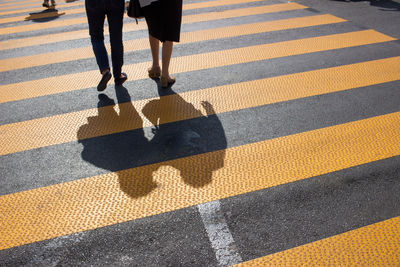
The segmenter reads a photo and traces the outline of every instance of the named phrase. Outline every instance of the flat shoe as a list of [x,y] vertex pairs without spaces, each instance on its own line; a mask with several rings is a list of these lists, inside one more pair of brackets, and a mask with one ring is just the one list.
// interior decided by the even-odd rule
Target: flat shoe
[[99,83],[97,87],[98,92],[99,91],[101,91],[105,90],[108,82],[110,80],[112,76],[110,72],[111,71],[107,71],[107,72],[103,74],[102,78]]
[[125,73],[121,73],[123,77],[115,78],[115,85],[119,86],[123,84],[127,79],[127,74]]
[[159,78],[161,74],[161,70],[160,67],[155,67],[157,68],[149,68],[148,71],[148,76],[151,78]]

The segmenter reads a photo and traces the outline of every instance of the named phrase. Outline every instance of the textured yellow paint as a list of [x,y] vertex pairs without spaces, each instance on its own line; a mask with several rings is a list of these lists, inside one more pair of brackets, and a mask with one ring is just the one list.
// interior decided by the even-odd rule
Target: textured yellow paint
[[[400,57],[391,58],[337,67],[287,75],[228,85],[163,97],[162,103],[176,103],[175,109],[182,110],[171,117],[164,117],[164,123],[183,120],[201,116],[201,114],[193,113],[193,109],[185,109],[185,105],[180,106],[180,103],[191,103],[196,109],[201,110],[200,101],[207,101],[212,104],[216,113],[220,113],[247,108],[316,95],[328,93],[392,81],[400,79]],[[97,108],[81,111],[0,126],[0,155],[1,155],[78,140],[76,134],[79,128],[86,123],[86,118],[97,115]],[[112,117],[104,117],[101,123],[88,132],[80,133],[79,139],[83,139],[131,130],[152,125],[141,113],[142,108],[152,99],[133,102],[134,109],[140,112],[138,115],[143,122],[138,124],[136,117],[126,117],[126,123],[116,123]],[[110,107],[98,109],[102,114],[113,113]],[[132,104],[128,103],[119,106],[123,108]],[[177,100],[184,99],[184,102]]]
[[50,18],[54,17],[55,18],[61,16],[76,14],[82,13],[82,9],[80,10],[76,9],[72,9],[63,11],[56,9],[58,10],[54,10],[51,12],[39,12],[35,14],[27,14],[22,16],[14,17],[0,18],[0,24],[6,23],[17,22],[25,21],[30,20],[46,18]]
[[[274,139],[219,151],[159,163],[36,189],[7,195],[0,196],[0,218],[1,224],[0,233],[1,239],[0,250],[72,233],[89,230],[162,213],[283,184],[399,155],[400,151],[400,112],[385,115]],[[181,110],[169,110],[178,114]]]
[[[288,41],[240,48],[186,56],[171,59],[170,73],[179,73],[244,63],[282,57],[336,49],[369,44],[390,41],[395,39],[372,30],[361,31]],[[19,100],[77,90],[93,87],[98,83],[99,75],[98,70],[47,78],[43,79],[4,85],[0,85],[0,103]],[[123,69],[128,75],[129,80],[136,80],[148,77],[146,71],[152,62],[145,62],[131,65],[125,65]]]
[[[265,1],[263,0],[215,0],[217,1],[212,1],[196,3],[188,4],[183,5],[182,9],[187,10],[203,8],[210,7],[217,7],[226,5],[230,5],[254,2]],[[0,18],[0,24],[6,23],[17,22],[26,20],[30,20],[33,18],[27,19],[27,15],[22,16],[16,16],[5,18]],[[85,17],[85,10],[84,6],[79,8],[65,10],[64,14],[81,14]],[[33,17],[35,19],[51,17],[56,17],[55,12],[47,12],[45,13],[34,14]],[[36,10],[42,11],[44,7],[40,8],[28,9],[24,11],[19,10],[19,11],[0,12],[0,15],[13,14],[13,12],[18,13],[29,12],[33,12]],[[83,5],[82,1],[77,3],[73,3],[77,6],[81,6]],[[73,6],[72,4],[68,6]]]
[[[197,9],[202,8],[216,7],[226,5],[231,5],[247,3],[263,1],[265,0],[212,0],[214,1],[209,1],[196,3],[186,4],[183,5],[183,10]],[[43,1],[38,1],[37,4],[32,4],[32,1],[28,1],[29,5],[26,6],[32,6],[31,8],[20,9],[25,6],[18,6],[18,10],[0,12],[0,15],[7,15],[21,13],[25,13],[45,10],[41,5]],[[79,2],[63,3],[57,3],[57,8],[62,7],[69,7],[84,6],[84,2],[78,1]],[[15,3],[5,4],[11,7],[0,8],[0,10],[4,9],[17,8],[10,5],[15,5]],[[85,12],[84,8],[81,8],[81,13]],[[39,6],[41,7],[32,8],[33,6]]]
[[253,3],[263,1],[265,0],[215,0],[213,1],[209,1],[194,3],[187,4],[183,5],[183,10],[198,9],[203,8],[207,8],[223,6],[228,5],[234,5],[248,3]]
[[0,35],[12,34],[17,33],[35,31],[44,29],[45,26],[47,29],[70,26],[78,24],[82,24],[87,23],[87,18],[85,17],[79,17],[81,18],[66,19],[62,19],[45,23],[45,25],[41,23],[24,25],[9,27],[4,27],[0,28]]
[[396,217],[391,219],[371,225],[318,241],[298,247],[236,265],[241,267],[250,266],[400,266],[400,217]]
[[[265,11],[262,13],[268,13],[301,9],[307,8],[299,4],[293,3],[286,3],[282,4],[269,5],[261,7],[253,7],[241,9],[225,10],[227,11],[205,13],[183,16],[182,19],[182,23],[190,23],[206,21],[219,19],[242,16],[241,13],[248,11],[250,13],[252,10],[255,14],[259,14],[261,9]],[[82,17],[80,18],[66,19],[48,22],[44,24],[32,24],[12,27],[0,28],[0,35],[10,34],[30,31],[41,30],[44,26],[47,29],[74,25],[87,23],[87,17]],[[129,31],[138,30],[147,28],[146,24],[144,23],[137,25],[132,19],[132,22],[124,24],[124,28],[125,28]]]
[[[6,15],[17,14],[33,12],[38,11],[42,11],[45,9],[40,5],[44,2],[42,1],[34,6],[37,6],[34,8],[19,8],[16,10],[6,11],[0,12],[0,15]],[[57,4],[57,9],[61,7],[68,7],[83,6],[84,4],[84,2],[78,1],[79,2],[75,2],[64,4],[63,3]]]
[[21,4],[11,3],[5,3],[0,5],[0,10],[6,10],[18,8],[28,7],[32,6],[41,5],[38,3],[32,3],[27,1],[25,2],[30,4],[26,4],[22,3]]
[[[220,12],[203,13],[198,15],[183,16],[182,24],[188,23],[209,21],[210,20],[214,20],[232,18],[242,16],[265,14],[273,12],[286,11],[306,8],[306,6],[281,4],[279,5],[272,5],[231,10]],[[74,40],[84,38],[89,38],[87,30],[78,30],[80,31],[75,31],[52,34],[47,35],[48,39],[41,36],[11,40],[0,42],[0,50],[19,48],[29,46],[45,44],[70,40]],[[133,19],[132,22],[124,24],[124,32],[136,31],[145,29],[146,25],[144,21],[141,21],[137,26]],[[108,32],[108,28],[105,26],[105,36]]]
[[[318,16],[305,17],[288,19],[241,25],[189,32],[181,33],[181,42],[176,45],[203,41],[221,38],[226,38],[245,35],[289,29],[313,26],[327,24],[344,22],[345,20],[329,15],[316,15]],[[59,51],[14,58],[0,60],[0,71],[6,71],[43,65],[83,59],[93,57],[93,52],[91,47],[76,48],[78,49],[63,50]],[[149,43],[148,38],[126,41],[124,41],[124,51],[125,53],[143,49],[149,49]],[[109,44],[107,48],[109,51]]]

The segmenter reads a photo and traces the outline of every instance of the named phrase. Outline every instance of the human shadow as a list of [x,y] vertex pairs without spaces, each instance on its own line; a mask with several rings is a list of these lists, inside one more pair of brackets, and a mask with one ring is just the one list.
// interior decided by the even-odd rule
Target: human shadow
[[49,8],[44,10],[40,12],[34,13],[30,13],[30,15],[24,19],[26,20],[24,21],[30,21],[42,23],[40,22],[46,22],[54,20],[65,14],[65,12],[59,13],[58,10],[53,7],[54,8]]
[[[78,141],[84,146],[81,155],[83,159],[98,167],[108,170],[117,174],[121,190],[133,198],[143,197],[153,191],[158,185],[152,174],[164,165],[172,166],[179,171],[184,183],[196,188],[203,187],[212,181],[213,172],[223,167],[226,144],[226,139],[222,125],[215,113],[211,104],[205,102],[201,105],[205,111],[206,115],[178,95],[170,91],[170,96],[162,96],[158,99],[149,101],[142,109],[144,116],[153,124],[151,138],[146,137],[143,126],[143,120],[136,109],[126,88],[121,86],[116,89],[118,105],[105,94],[100,94],[98,104],[98,114],[88,118],[87,124],[81,126],[77,133]],[[182,112],[192,114],[193,119],[177,121],[182,118]],[[183,158],[184,157],[188,160],[173,160]]]
[[369,2],[371,6],[373,6],[380,7],[382,11],[400,11],[400,3],[390,0],[334,0],[332,1],[347,2],[365,2],[365,1]]
[[[156,147],[163,148],[163,153],[168,158],[184,157],[188,155],[203,154],[202,156],[193,157],[187,161],[173,161],[168,164],[181,172],[179,173],[185,183],[196,188],[202,187],[210,183],[212,179],[213,172],[224,166],[225,150],[227,146],[225,133],[222,125],[211,104],[206,101],[202,101],[201,105],[205,112],[205,115],[191,104],[185,101],[181,96],[170,89],[166,90],[159,87],[159,99],[149,101],[144,107],[142,111],[144,115],[154,126],[154,137],[150,142],[152,147]],[[170,121],[181,121],[178,123],[173,123],[178,127],[171,127]],[[193,119],[181,120],[186,117],[194,118]],[[214,151],[208,155],[202,153]]]

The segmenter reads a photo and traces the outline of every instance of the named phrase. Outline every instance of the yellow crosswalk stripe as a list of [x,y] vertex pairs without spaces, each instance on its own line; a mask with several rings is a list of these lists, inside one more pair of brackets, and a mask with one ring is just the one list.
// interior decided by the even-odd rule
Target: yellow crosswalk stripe
[[[316,16],[287,19],[257,23],[240,25],[190,32],[181,33],[181,42],[176,45],[191,43],[208,40],[254,34],[289,29],[344,22],[344,20],[331,15],[316,15]],[[57,63],[85,59],[93,57],[93,52],[91,47],[83,47],[76,49],[64,50],[47,53],[8,59],[0,60],[0,71],[6,71]],[[149,42],[147,38],[128,41],[124,41],[124,53],[145,49],[149,49]],[[111,46],[107,45],[108,52]]]
[[[38,6],[40,7],[21,9],[9,11],[0,12],[0,15],[7,15],[25,13],[38,11],[42,11],[45,10],[44,7],[40,6],[43,1],[36,6]],[[82,2],[76,2],[72,3],[69,3],[67,7],[83,6],[85,4]],[[66,4],[62,4],[58,5],[58,3],[56,9],[60,9],[59,8],[64,6]],[[22,20],[25,20],[26,14],[25,17],[22,17],[21,15]],[[72,10],[74,9],[68,9],[68,11]],[[22,21],[20,20],[14,20],[17,21]],[[84,13],[84,9],[82,9],[83,11]],[[67,11],[66,9],[65,11]]]
[[[260,142],[227,149],[140,167],[12,194],[0,196],[0,217],[2,224],[0,231],[1,240],[0,249],[5,249],[38,241],[106,226],[184,208],[198,204],[234,196],[308,178],[399,155],[400,151],[400,112],[385,115]],[[103,118],[97,117],[91,119],[92,127],[96,127]],[[181,177],[179,170],[190,170],[190,177]],[[202,186],[193,186],[193,181],[202,181]]]
[[0,35],[13,34],[15,33],[28,32],[45,29],[48,29],[60,27],[70,26],[78,24],[82,24],[87,23],[87,18],[85,17],[81,17],[79,18],[67,19],[48,22],[42,25],[41,23],[39,24],[32,24],[17,26],[0,28]]
[[28,0],[24,1],[3,1],[3,2],[0,6],[11,5],[17,6],[23,4],[25,4],[30,3],[28,4],[36,3],[40,3],[42,2],[37,0],[31,1],[32,0]]
[[[211,88],[192,92],[183,93],[178,96],[173,95],[164,98],[166,103],[179,103],[178,99],[183,99],[198,109],[201,109],[200,104],[202,100],[212,103],[216,113],[220,113],[306,97],[316,95],[329,93],[398,80],[400,80],[400,57],[396,57],[331,68],[281,76]],[[86,123],[86,118],[97,115],[97,108],[81,111],[10,124],[0,126],[0,155],[6,154],[83,139],[131,130],[153,125],[140,113],[143,124],[138,122],[135,118],[129,118],[129,123],[116,123],[111,116],[108,120],[104,119],[102,124],[88,132],[81,132],[79,136],[76,135],[80,127]],[[183,107],[177,107],[181,112],[165,118],[165,123],[189,119],[202,115],[198,113],[193,113]],[[140,112],[145,105],[152,100],[142,100],[133,102],[134,107]],[[112,111],[112,107],[106,107],[99,110]],[[120,106],[124,107],[132,104],[128,103]]]
[[69,15],[82,13],[76,10],[68,10],[65,12],[60,12],[59,10],[53,9],[52,11],[46,12],[42,12],[34,14],[27,15],[16,17],[0,18],[0,24],[16,22],[33,20],[37,19],[50,18],[54,18],[59,16],[68,14]]
[[[231,148],[110,173],[6,195],[0,196],[0,250],[129,221],[280,185],[400,155],[400,111],[389,114]],[[365,62],[215,87],[173,95],[74,112],[0,126],[0,156],[63,143],[79,141],[84,145],[85,139],[151,126],[157,121],[148,117],[154,113],[145,111],[151,103],[157,102],[157,109],[165,111],[158,121],[159,125],[269,104],[400,80],[400,56]],[[391,219],[311,243],[243,263],[237,266],[298,266],[365,265],[400,266],[400,216]],[[170,72],[180,73],[276,58],[391,41],[396,39],[372,30],[366,30],[213,52],[174,58]],[[97,70],[73,74],[0,86],[0,104],[13,101],[89,88],[97,84],[99,75]],[[310,16],[182,33],[182,44],[289,29],[344,22],[345,20],[329,15]],[[0,72],[90,58],[94,56],[90,46],[80,48],[0,60]],[[183,23],[190,23],[307,8],[295,3],[287,3],[184,16]],[[89,37],[87,29],[83,30],[0,42],[0,50],[37,45]],[[43,27],[52,28],[87,23],[86,17],[0,29],[0,35],[39,30]],[[255,2],[264,0],[217,0],[184,5],[184,10]],[[131,81],[146,78],[146,70],[150,62],[124,66]],[[124,42],[126,52],[148,49],[147,38]],[[146,29],[145,22],[138,26],[132,22],[124,25],[124,33]],[[28,16],[0,18],[0,24],[22,21]],[[29,1],[8,3],[27,7],[42,4],[39,0],[36,5]],[[67,14],[84,14],[84,8],[68,9]],[[22,13],[20,11],[6,11],[0,15]],[[50,17],[56,14],[43,14],[34,18]],[[204,107],[203,101],[210,103],[212,108]],[[83,3],[66,3],[71,7]],[[0,10],[11,8],[5,3]]]
[[371,225],[318,241],[257,259],[236,265],[237,267],[254,266],[400,266],[400,248],[399,244],[400,232],[400,217],[396,217],[391,219]]
[[[84,24],[88,22],[86,17],[79,18],[60,20],[48,22],[44,25],[40,24],[34,24],[18,26],[12,27],[0,28],[0,35],[10,34],[31,31],[40,30],[46,27],[46,29],[68,26],[79,24]],[[190,15],[184,16],[182,18],[182,23],[190,23],[206,21],[225,18],[241,16],[240,14],[243,12],[253,10],[255,13],[260,12],[260,7],[253,7],[251,8],[237,9],[224,11]],[[286,3],[284,4],[279,4],[263,6],[265,11],[262,13],[267,13],[294,10],[307,8],[297,3]],[[133,21],[128,24],[124,24],[124,27],[129,27],[137,29],[142,29],[147,28],[145,24],[136,25]]]
[[[13,4],[28,3],[37,2],[41,2],[39,1],[24,1],[8,0],[3,0],[3,3],[6,4],[6,3]],[[2,3],[1,5],[3,5]]]
[[[266,0],[214,0],[212,1],[202,2],[196,3],[184,4],[182,8],[183,10],[187,10],[205,8],[216,7],[228,5],[233,5],[246,3],[250,3],[264,1]],[[40,7],[38,8],[34,8],[21,10],[17,10],[4,12],[0,12],[0,15],[7,15],[11,14],[27,12],[42,11],[44,7]],[[79,7],[81,8],[74,9],[70,9],[66,10],[68,14],[72,14],[72,10],[74,14],[83,13],[81,14],[85,13],[85,8],[83,7]],[[77,3],[72,3],[68,5],[68,7],[81,6],[85,5],[84,4],[83,2],[75,2]],[[14,21],[23,21],[24,17],[20,16],[22,17],[14,17]],[[59,7],[57,4],[57,8]]]
[[[213,52],[180,57],[172,59],[171,73],[179,73],[231,65],[282,57],[356,46],[390,41],[395,39],[372,30],[359,31],[341,34],[338,34],[267,44]],[[19,100],[36,97],[93,87],[97,84],[99,76],[98,70],[47,78],[38,80],[23,82],[16,84],[9,84],[0,86],[0,103]],[[124,70],[128,73],[130,80],[135,80],[147,78],[146,69],[152,63],[148,62],[135,64],[124,66]],[[173,64],[174,61],[179,62],[179,64]]]
[[[216,7],[230,5],[254,2],[265,1],[263,0],[213,0],[215,1],[187,4],[183,5],[182,9],[187,10],[203,8],[208,7]],[[0,24],[6,23],[17,22],[21,21],[28,20],[26,15],[22,16],[13,17],[5,18],[0,18]],[[80,14],[85,15],[85,8],[81,8],[65,10],[65,14],[69,15],[74,14]],[[58,12],[47,12],[45,13],[37,14],[33,15],[33,19],[37,19],[41,18],[57,16],[56,13]],[[43,8],[39,9],[43,11]],[[2,12],[0,15],[4,15]],[[28,10],[28,12],[30,11],[32,10]],[[79,4],[75,3],[77,5]],[[83,4],[79,3],[81,5]]]
[[[307,8],[298,4],[294,5],[280,4],[278,5],[271,5],[231,10],[220,12],[203,13],[196,15],[183,16],[182,24],[190,23],[232,18],[238,17],[264,14],[282,11],[286,11]],[[0,42],[0,50],[11,49],[58,42],[69,40],[73,40],[85,38],[89,38],[88,29],[84,30],[74,31],[47,35],[48,38],[43,38],[43,36],[38,36],[34,37],[11,40]],[[144,21],[138,25],[132,21],[131,23],[124,23],[124,32],[136,31],[146,29],[146,25]],[[108,33],[108,28],[105,26],[104,33]]]
[[[239,4],[247,2],[251,2],[264,1],[266,0],[252,0],[248,1],[240,0],[219,0],[215,1],[210,1],[187,4],[193,6],[199,6],[196,8],[210,7],[214,7],[219,5],[214,2],[224,2],[228,5],[232,5]],[[41,1],[28,1],[20,2],[8,3],[0,4],[0,7],[5,6],[10,6],[12,5],[17,6],[25,3],[29,3],[29,5],[40,5],[43,1],[39,0]],[[79,1],[77,2],[73,2],[69,3],[67,2],[64,4],[62,3],[58,4],[57,2],[57,7],[66,5],[70,7],[71,6],[75,6],[84,5],[84,1]],[[19,13],[32,11],[28,9],[29,10],[25,10],[19,11]],[[5,15],[2,13],[0,13],[0,15]]]
[[[30,1],[26,1],[26,3],[17,4],[13,3],[4,4],[4,6],[2,7],[0,7],[0,10],[7,10],[14,9],[19,8],[17,9],[29,7],[42,6],[43,1],[39,1],[35,3],[33,3]],[[74,3],[59,3],[58,5],[57,3],[57,8],[61,7],[62,6],[68,6]],[[44,9],[44,7],[41,8]]]
[[29,3],[28,6],[35,5],[37,5],[35,4],[37,3],[33,4],[29,1],[25,1],[27,2],[22,2],[18,4],[19,3],[4,3],[0,4],[0,10],[4,9],[17,8],[23,7],[27,5],[26,3]]

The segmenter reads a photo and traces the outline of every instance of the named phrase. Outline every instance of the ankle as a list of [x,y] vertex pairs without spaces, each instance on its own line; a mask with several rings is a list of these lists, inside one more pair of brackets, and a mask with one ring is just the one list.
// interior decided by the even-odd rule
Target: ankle
[[109,69],[105,69],[101,71],[102,76],[103,75],[111,70]]

